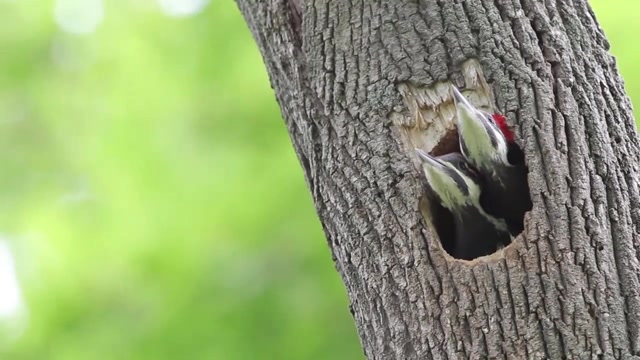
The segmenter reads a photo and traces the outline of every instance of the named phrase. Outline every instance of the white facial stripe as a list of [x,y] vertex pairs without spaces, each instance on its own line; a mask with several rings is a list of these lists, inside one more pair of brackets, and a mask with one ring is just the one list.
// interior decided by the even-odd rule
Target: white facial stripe
[[495,137],[497,140],[497,150],[494,154],[494,159],[502,164],[509,165],[507,157],[508,150],[507,147],[507,143],[505,138],[501,131],[496,126],[492,124],[489,128],[493,132]]
[[[494,155],[495,160],[500,162],[506,165],[510,165],[507,158],[508,147],[506,139],[496,123],[493,119],[489,119],[489,129],[493,134],[494,137],[497,141],[497,150]],[[482,116],[492,116],[489,114],[479,114]]]
[[448,168],[452,169],[458,173],[466,183],[469,193],[465,198],[465,203],[470,203],[476,207],[480,213],[484,216],[490,221],[499,229],[505,231],[509,231],[505,221],[494,217],[485,212],[483,208],[480,204],[480,200],[481,190],[478,184],[457,169],[450,163],[444,163]]
[[480,191],[481,191],[479,185],[451,164],[452,163],[445,162],[445,166],[446,166],[454,171],[462,178],[466,185],[469,192],[468,196],[467,196],[470,201],[474,203],[478,203],[479,205]]

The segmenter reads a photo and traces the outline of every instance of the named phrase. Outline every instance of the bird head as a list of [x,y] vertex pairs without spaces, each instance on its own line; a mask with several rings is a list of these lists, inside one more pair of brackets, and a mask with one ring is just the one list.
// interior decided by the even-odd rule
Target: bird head
[[419,149],[415,150],[422,163],[424,173],[430,187],[439,198],[443,206],[452,211],[468,206],[478,206],[481,190],[478,175],[469,165],[461,153],[452,153],[437,157],[434,157]]
[[509,150],[508,142],[513,140],[513,133],[509,128],[504,117],[499,114],[490,114],[476,108],[454,87],[452,87],[457,116],[457,124],[460,146],[462,152],[469,162],[474,166],[480,169],[487,169],[491,168],[497,163],[509,166],[508,154]]

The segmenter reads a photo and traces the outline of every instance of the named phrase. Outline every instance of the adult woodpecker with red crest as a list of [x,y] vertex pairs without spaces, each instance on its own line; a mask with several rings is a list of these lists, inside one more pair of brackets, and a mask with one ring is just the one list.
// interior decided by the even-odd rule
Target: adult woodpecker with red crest
[[452,86],[457,116],[457,126],[461,151],[466,159],[479,173],[483,182],[483,191],[480,203],[487,213],[505,220],[512,235],[516,236],[524,230],[524,214],[532,208],[527,176],[528,171],[525,164],[524,153],[514,140],[514,135],[506,122],[506,118],[500,114],[490,114],[474,107],[456,88]]
[[470,260],[493,253],[510,243],[512,238],[507,225],[503,219],[499,219],[486,213],[480,204],[480,199],[482,192],[482,185],[477,172],[471,168],[461,153],[450,153],[436,158],[419,149],[415,149],[422,163],[424,173],[430,188],[439,200],[443,207],[452,212],[454,227],[454,240],[451,249],[451,255],[459,259]]

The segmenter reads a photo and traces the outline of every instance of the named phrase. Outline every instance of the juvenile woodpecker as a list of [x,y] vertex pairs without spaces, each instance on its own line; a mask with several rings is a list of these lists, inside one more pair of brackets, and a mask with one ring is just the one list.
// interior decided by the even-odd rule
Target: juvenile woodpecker
[[455,236],[452,256],[461,259],[469,260],[493,253],[511,242],[511,237],[505,221],[488,214],[483,210],[479,202],[482,191],[480,181],[477,174],[467,163],[461,153],[450,153],[436,158],[419,149],[415,149],[421,160],[425,176],[430,187],[438,198],[444,208],[448,209],[453,215]]
[[453,86],[454,99],[457,112],[457,121],[460,146],[462,153],[468,162],[479,172],[484,185],[482,198],[480,202],[486,212],[496,217],[505,219],[513,236],[517,235],[524,230],[524,214],[532,208],[527,177],[528,171],[524,161],[524,154],[514,140],[514,135],[508,127],[505,117],[499,114],[491,114],[477,109]]

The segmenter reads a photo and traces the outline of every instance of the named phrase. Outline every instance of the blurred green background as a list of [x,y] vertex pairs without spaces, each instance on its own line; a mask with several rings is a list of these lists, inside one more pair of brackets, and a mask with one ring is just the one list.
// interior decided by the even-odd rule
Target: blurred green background
[[[127,1],[75,0],[0,0],[0,165],[0,359],[363,359],[343,286],[334,267],[298,163],[279,112],[260,54],[233,1],[179,0],[133,0]],[[640,2],[631,0],[593,0],[596,13],[611,42],[631,98],[640,97],[640,71],[637,66],[640,50],[633,39],[640,30]]]

